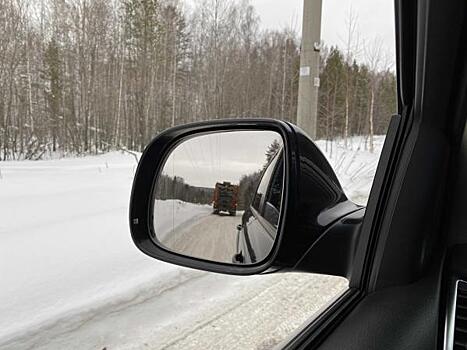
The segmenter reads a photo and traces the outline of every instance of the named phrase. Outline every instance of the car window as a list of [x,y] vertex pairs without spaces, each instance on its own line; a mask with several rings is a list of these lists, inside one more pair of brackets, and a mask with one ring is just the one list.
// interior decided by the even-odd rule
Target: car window
[[265,199],[265,205],[263,211],[263,215],[266,220],[273,226],[277,226],[281,207],[282,193],[283,184],[284,176],[284,165],[282,159],[282,154],[279,154],[275,169],[272,175],[271,181]]
[[[252,205],[257,211],[261,213],[264,211],[264,207],[268,193],[268,189],[271,183],[271,179],[273,179],[275,174],[276,166],[279,158],[276,155],[269,163],[266,167],[260,181],[257,189],[255,193]],[[281,189],[278,190],[281,191]]]
[[[0,349],[271,349],[315,319],[325,307],[348,289],[348,280],[333,276],[299,273],[282,273],[244,277],[214,274],[170,265],[147,257],[133,245],[128,226],[128,206],[132,182],[142,152],[155,136],[171,127],[188,123],[225,118],[267,117],[299,125],[310,136],[329,161],[348,197],[359,205],[366,204],[391,114],[396,113],[396,88],[393,0],[322,0],[322,12],[303,9],[314,0],[0,0],[0,228]],[[227,211],[216,217],[215,229],[222,230],[224,220],[240,219],[251,205],[269,225],[277,226],[280,208],[280,188],[285,174],[273,143],[261,158],[261,167],[248,168],[242,183],[230,183],[240,191],[231,217]],[[174,225],[179,220],[188,226],[212,210],[213,189],[198,186],[196,194],[186,179],[166,177],[158,196],[162,209],[156,213],[164,226]],[[189,146],[182,150],[185,168],[196,172],[201,162],[223,170],[220,154],[227,146],[212,140],[207,143],[210,152]],[[235,154],[239,141],[227,145],[229,154]],[[272,160],[280,166],[261,168]],[[248,163],[245,159],[235,158],[236,164]],[[188,203],[187,192],[197,202]]]

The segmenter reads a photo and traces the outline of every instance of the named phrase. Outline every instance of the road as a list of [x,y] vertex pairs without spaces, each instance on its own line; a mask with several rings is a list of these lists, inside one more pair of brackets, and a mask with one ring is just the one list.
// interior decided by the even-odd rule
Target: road
[[31,333],[0,349],[73,350],[100,349],[113,350],[173,350],[182,349],[187,350],[210,349],[228,350],[237,349],[268,350],[277,345],[301,327],[347,288],[347,281],[338,277],[293,273],[246,277],[230,276],[189,270],[185,280],[164,291],[156,290],[150,295],[97,311],[93,317],[77,319],[74,323],[57,323],[47,329]]
[[188,225],[176,229],[168,234],[162,242],[166,247],[175,252],[194,257],[221,262],[231,263],[233,255],[236,253],[237,225],[241,223],[241,213],[239,212],[236,216],[209,214],[211,215],[199,217],[193,222]]

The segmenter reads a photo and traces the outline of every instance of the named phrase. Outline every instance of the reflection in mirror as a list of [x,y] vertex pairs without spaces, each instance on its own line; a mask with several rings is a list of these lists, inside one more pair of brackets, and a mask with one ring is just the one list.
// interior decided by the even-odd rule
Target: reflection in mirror
[[284,170],[283,142],[280,134],[272,131],[245,130],[215,133],[200,135],[181,141],[170,153],[155,183],[153,228],[155,235],[155,242],[164,248],[179,254],[211,261],[235,264],[251,264],[263,261],[271,251],[277,234],[283,194]]

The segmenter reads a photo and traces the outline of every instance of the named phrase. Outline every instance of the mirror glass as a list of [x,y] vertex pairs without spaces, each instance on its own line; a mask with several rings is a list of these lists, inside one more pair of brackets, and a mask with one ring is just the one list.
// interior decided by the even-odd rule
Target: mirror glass
[[187,256],[213,261],[234,264],[251,264],[263,261],[271,251],[277,234],[283,194],[284,168],[283,141],[281,135],[273,131],[242,130],[198,135],[178,143],[169,155],[155,183],[153,223],[154,239],[157,244],[170,251]]

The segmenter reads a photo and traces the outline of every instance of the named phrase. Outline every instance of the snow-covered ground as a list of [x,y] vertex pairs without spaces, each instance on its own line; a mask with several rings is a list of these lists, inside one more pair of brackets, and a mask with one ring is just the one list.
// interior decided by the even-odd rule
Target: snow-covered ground
[[191,203],[183,202],[179,200],[158,200],[154,207],[154,219],[157,238],[162,241],[166,238],[167,234],[173,231],[189,222],[204,216],[210,215],[212,212],[212,207],[208,205],[198,205]]
[[369,141],[364,137],[354,137],[349,139],[346,143],[343,139],[339,139],[332,142],[327,142],[323,140],[317,141],[316,143],[326,156],[334,170],[345,192],[349,198],[358,204],[365,205],[367,201],[382,148],[385,140],[385,136],[374,136],[374,153],[369,152]]
[[[266,293],[262,302],[271,303],[268,299],[282,300],[283,305],[289,305],[294,315],[298,315],[296,305],[300,300],[310,307],[301,317],[287,318],[287,308],[276,314],[263,313],[262,325],[269,321],[263,317],[271,317],[267,332],[286,335],[346,286],[342,280],[323,276],[297,275],[258,276],[247,278],[207,274],[159,262],[145,256],[134,247],[128,230],[128,201],[136,163],[132,156],[114,152],[106,155],[43,161],[0,162],[0,349],[42,348],[46,349],[151,348],[178,346],[196,348],[207,327],[219,327],[237,312],[245,307],[244,317],[252,308],[253,299],[257,301],[258,293]],[[333,142],[333,152],[327,154],[349,196],[360,203],[365,202],[384,138],[378,137],[375,143],[376,151],[372,154],[359,147],[359,139],[352,139],[352,150],[343,149],[343,141]],[[167,202],[183,211],[183,219],[190,220],[190,215],[200,215],[201,211],[185,210],[183,204]],[[286,286],[295,286],[297,299],[281,292]],[[311,293],[303,287],[322,286]],[[319,141],[320,148],[325,150],[324,142]],[[176,338],[176,334],[185,334],[184,338]],[[218,342],[216,348],[227,346]],[[253,312],[258,318],[261,312]]]
[[0,272],[2,287],[0,291],[0,344],[28,331],[40,329],[58,321],[87,317],[104,305],[114,305],[137,297],[156,284],[160,290],[172,286],[174,278],[184,279],[183,271],[166,263],[154,264],[153,260],[135,251],[128,233],[128,201],[135,164],[134,158],[113,153],[102,156],[35,162],[9,162],[0,164],[2,175],[0,182]]

